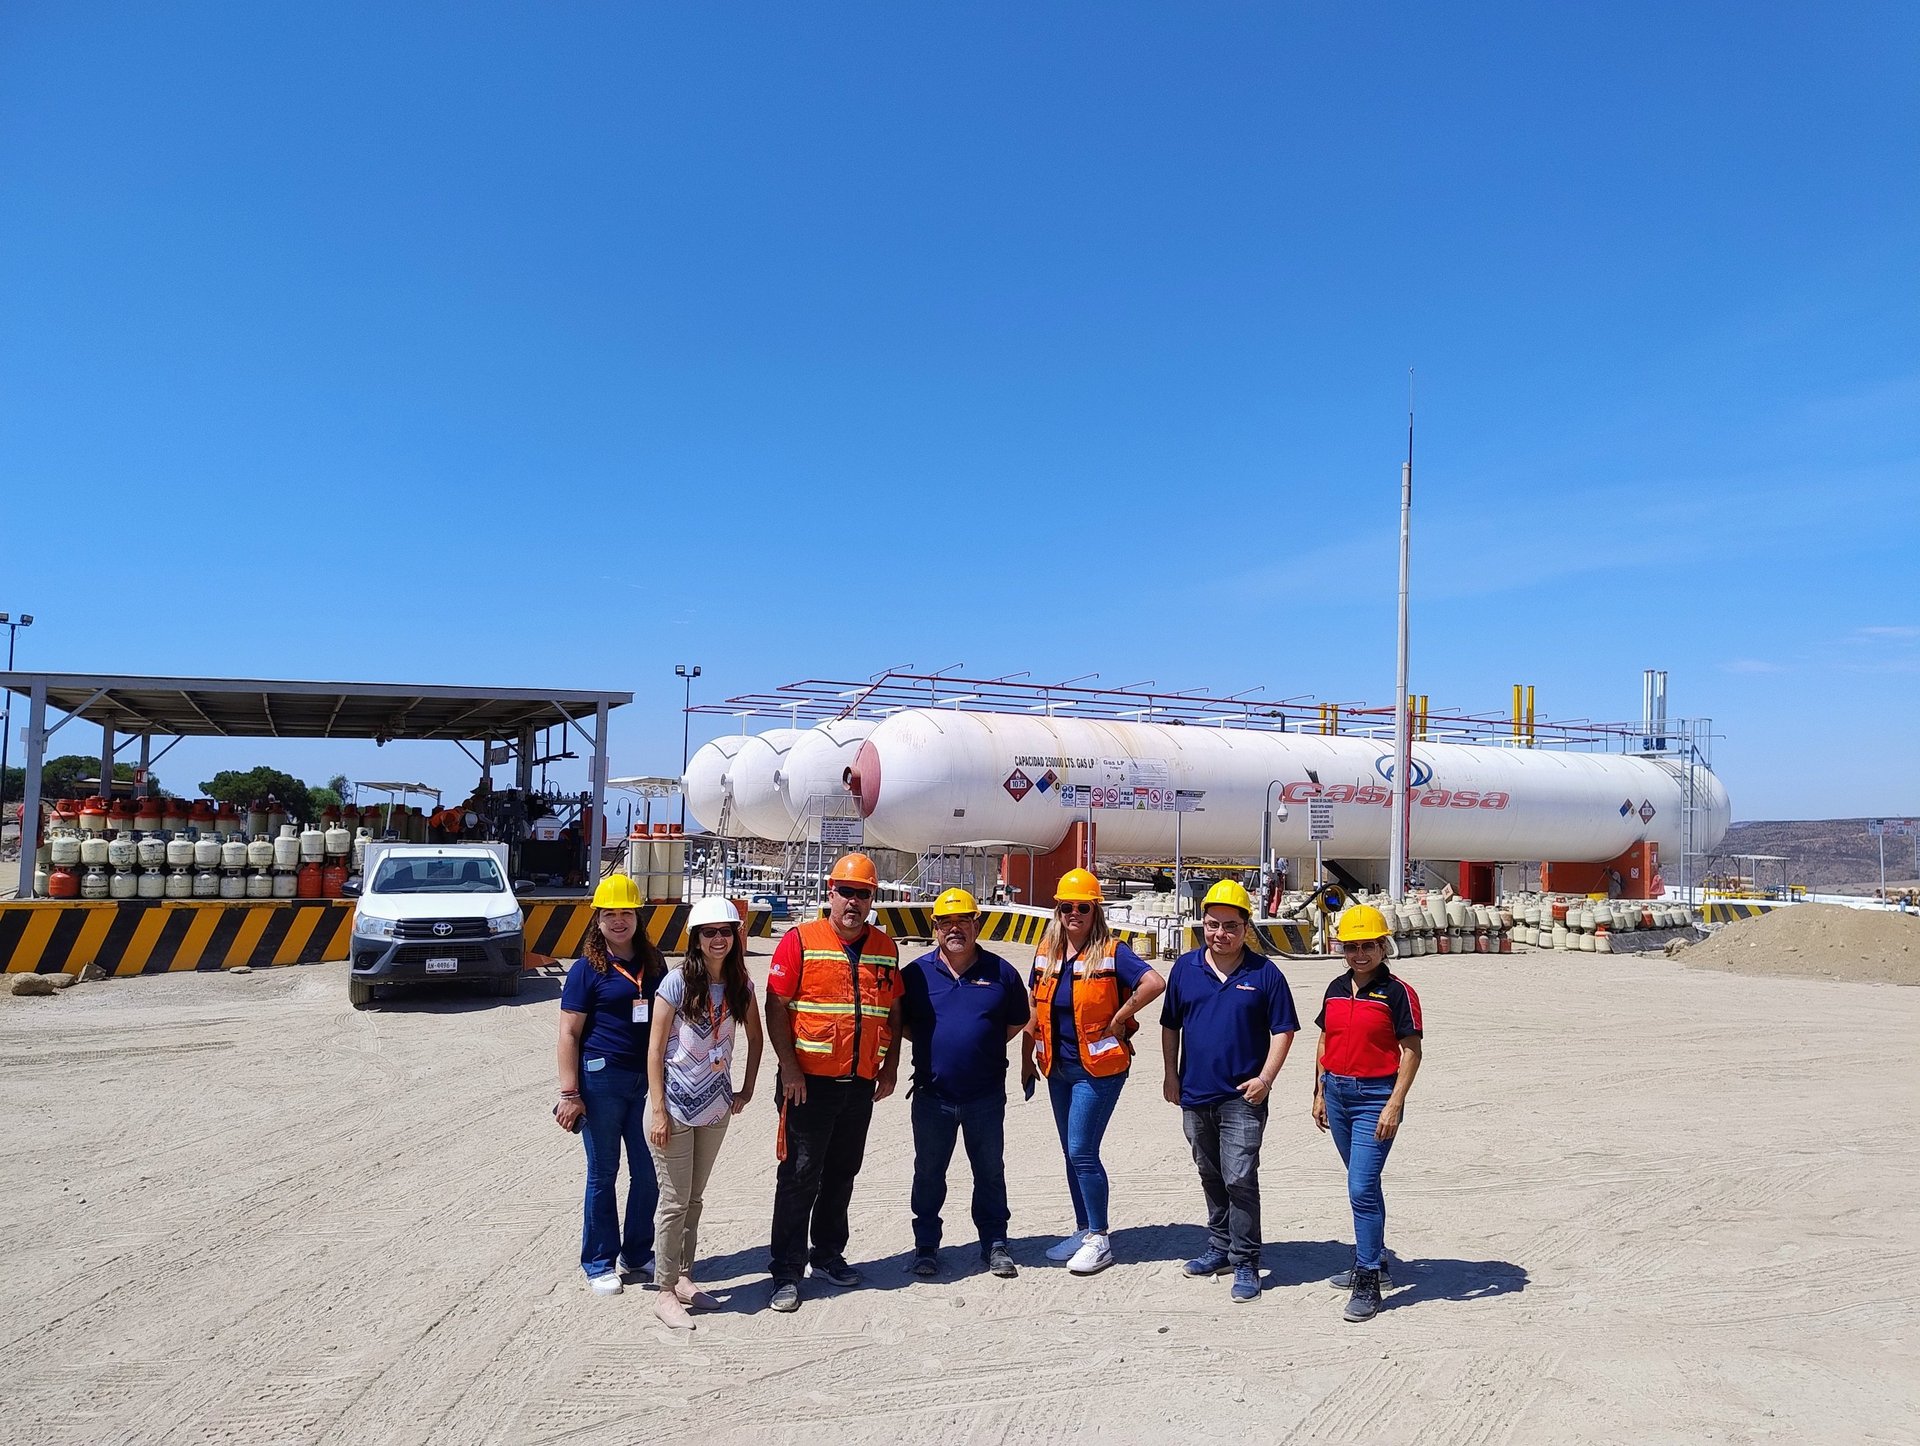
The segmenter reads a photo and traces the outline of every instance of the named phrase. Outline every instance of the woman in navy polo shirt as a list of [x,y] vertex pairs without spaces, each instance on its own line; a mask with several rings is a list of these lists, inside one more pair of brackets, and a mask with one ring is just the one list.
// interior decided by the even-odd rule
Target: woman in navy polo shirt
[[[664,959],[639,926],[639,891],[630,877],[617,875],[604,880],[596,890],[580,958],[573,963],[563,986],[557,1054],[560,1099],[553,1113],[561,1127],[582,1134],[588,1167],[583,1212],[581,1262],[592,1289],[599,1294],[621,1294],[624,1277],[645,1273],[653,1247],[658,1190],[655,1167],[646,1136],[647,1060],[652,1000],[665,971]],[[623,1147],[630,1179],[623,1231],[616,1191]]]
[[1346,1170],[1356,1241],[1353,1266],[1329,1282],[1351,1292],[1344,1319],[1356,1322],[1369,1319],[1379,1310],[1381,1286],[1389,1283],[1384,1242],[1385,1205],[1380,1176],[1401,1122],[1404,1104],[1421,1062],[1422,1023],[1417,994],[1387,970],[1392,934],[1379,909],[1359,904],[1342,913],[1336,930],[1349,971],[1329,983],[1317,1023],[1321,1031],[1311,1115],[1318,1128],[1331,1133]]

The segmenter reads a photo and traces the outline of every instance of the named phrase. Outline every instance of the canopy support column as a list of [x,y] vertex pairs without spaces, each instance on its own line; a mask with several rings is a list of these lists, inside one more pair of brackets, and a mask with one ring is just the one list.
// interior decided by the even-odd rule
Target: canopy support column
[[605,701],[596,704],[592,760],[591,764],[592,830],[588,850],[588,885],[590,890],[597,888],[601,877],[602,845],[605,832],[604,816],[608,775],[608,710]]
[[29,709],[26,744],[24,790],[21,823],[21,847],[16,898],[24,900],[32,898],[40,824],[42,777],[46,740],[46,686],[44,680],[37,679],[29,685]]

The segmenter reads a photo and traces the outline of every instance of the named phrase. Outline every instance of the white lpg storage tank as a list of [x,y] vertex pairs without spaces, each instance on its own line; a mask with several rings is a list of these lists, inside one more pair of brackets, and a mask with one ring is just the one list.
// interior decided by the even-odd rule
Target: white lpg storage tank
[[775,841],[786,841],[794,831],[795,820],[782,798],[774,777],[805,730],[778,727],[748,738],[729,763],[727,779],[732,795],[732,833]]
[[730,735],[717,738],[701,746],[689,759],[682,781],[683,792],[689,816],[710,832],[718,831],[726,784],[726,775],[732,759],[748,741],[746,735]]
[[[910,709],[883,720],[860,747],[851,784],[870,826],[904,848],[1001,842],[1050,850],[1085,809],[1062,806],[1062,790],[1081,785],[1102,791],[1094,816],[1101,855],[1171,858],[1175,843],[1174,801],[1184,804],[1179,840],[1187,855],[1254,860],[1268,788],[1289,814],[1272,825],[1274,846],[1281,855],[1311,853],[1306,802],[1318,796],[1333,804],[1333,858],[1377,859],[1390,855],[1392,750],[1389,742],[1352,737]],[[1686,848],[1687,764],[1678,760],[1453,744],[1415,744],[1410,815],[1412,854],[1425,859],[1605,861],[1647,838],[1674,859]],[[1731,821],[1727,794],[1711,772],[1694,769],[1695,850],[1713,849]],[[1125,795],[1159,807],[1113,807]]]
[[[857,759],[860,746],[878,725],[878,719],[833,719],[804,732],[794,743],[774,778],[785,807],[796,823],[809,825],[809,833],[818,836],[813,826],[821,816],[837,816],[854,804],[846,784],[847,773]],[[875,830],[868,830],[868,841],[886,847]]]

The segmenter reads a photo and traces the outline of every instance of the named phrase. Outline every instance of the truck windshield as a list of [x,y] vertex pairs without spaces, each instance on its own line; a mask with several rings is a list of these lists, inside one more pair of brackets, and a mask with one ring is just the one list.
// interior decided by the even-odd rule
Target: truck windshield
[[375,894],[454,894],[504,892],[506,886],[493,859],[485,857],[445,858],[390,858],[380,860],[368,891]]

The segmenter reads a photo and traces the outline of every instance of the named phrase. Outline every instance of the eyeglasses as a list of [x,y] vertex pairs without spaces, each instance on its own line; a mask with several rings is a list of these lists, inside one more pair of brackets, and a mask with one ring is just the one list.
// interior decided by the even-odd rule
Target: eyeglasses
[[940,916],[934,919],[935,927],[943,927],[953,925],[970,925],[978,922],[978,914],[951,914]]
[[872,899],[874,891],[836,884],[832,888],[832,892],[840,897],[851,900],[864,902]]
[[1096,906],[1089,902],[1069,902],[1058,904],[1057,911],[1062,914],[1081,915],[1090,914]]
[[1381,940],[1361,940],[1359,941],[1342,941],[1340,947],[1343,953],[1354,953],[1381,945]]
[[734,927],[729,925],[703,927],[697,930],[698,937],[703,940],[718,939],[723,938],[731,940],[734,933]]
[[1238,932],[1245,928],[1245,921],[1238,919],[1220,919],[1206,916],[1203,920],[1203,928],[1227,933]]

